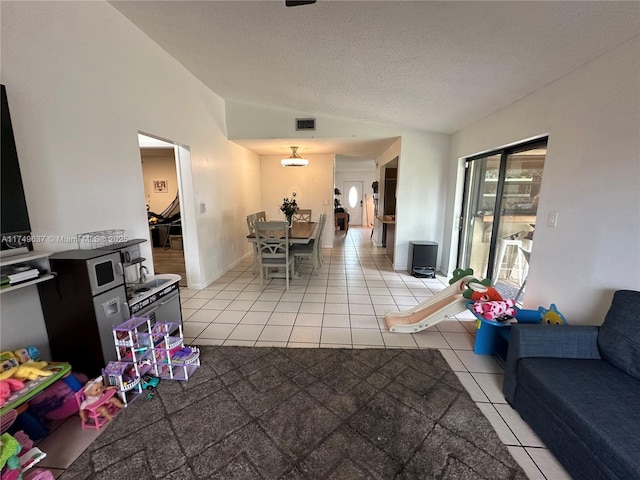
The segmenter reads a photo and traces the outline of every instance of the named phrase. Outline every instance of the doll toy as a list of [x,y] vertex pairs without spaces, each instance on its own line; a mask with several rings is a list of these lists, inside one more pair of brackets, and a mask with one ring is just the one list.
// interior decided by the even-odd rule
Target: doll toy
[[125,406],[122,402],[116,395],[117,390],[115,386],[105,387],[102,381],[102,376],[88,382],[81,391],[77,392],[76,397],[79,403],[79,413],[84,426],[91,426],[87,420],[93,419],[95,423],[95,428],[99,428],[105,421],[99,422],[99,417],[103,417],[107,420],[111,420],[117,411]]

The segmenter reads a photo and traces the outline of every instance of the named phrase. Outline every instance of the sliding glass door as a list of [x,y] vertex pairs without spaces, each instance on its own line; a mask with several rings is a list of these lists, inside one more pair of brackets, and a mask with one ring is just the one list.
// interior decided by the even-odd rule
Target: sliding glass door
[[466,173],[463,212],[460,223],[460,245],[457,264],[461,268],[472,268],[477,278],[492,278],[492,282],[508,298],[522,299],[533,243],[539,195],[546,153],[546,139],[467,158],[466,163]]

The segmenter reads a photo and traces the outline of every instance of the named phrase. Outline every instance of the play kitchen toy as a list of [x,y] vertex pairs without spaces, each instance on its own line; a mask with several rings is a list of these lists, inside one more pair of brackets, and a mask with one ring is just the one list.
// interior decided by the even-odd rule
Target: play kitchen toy
[[154,320],[159,319],[182,325],[178,283],[181,278],[179,275],[169,274],[147,277],[147,268],[142,264],[145,260],[141,255],[140,246],[146,239],[133,239],[91,249],[78,249],[55,253],[49,258],[51,270],[56,276],[55,280],[39,284],[39,291],[52,357],[66,360],[73,365],[74,369],[91,377],[97,377],[108,362],[117,360],[113,342],[112,328],[125,322],[134,314],[151,316]]

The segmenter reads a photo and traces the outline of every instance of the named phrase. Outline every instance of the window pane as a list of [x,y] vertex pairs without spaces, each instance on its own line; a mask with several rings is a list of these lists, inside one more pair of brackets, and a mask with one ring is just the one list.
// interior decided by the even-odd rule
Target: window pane
[[357,204],[358,201],[358,197],[357,190],[354,185],[352,186],[349,191],[348,195],[349,201],[349,205],[351,208],[355,208]]

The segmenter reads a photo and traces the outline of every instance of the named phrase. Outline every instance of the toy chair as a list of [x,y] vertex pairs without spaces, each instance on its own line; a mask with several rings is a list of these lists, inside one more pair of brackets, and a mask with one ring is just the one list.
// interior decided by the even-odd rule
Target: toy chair
[[[114,416],[120,409],[109,401],[111,399],[106,396],[99,401],[95,402],[89,406],[84,408],[87,417],[83,420],[81,416],[82,428],[93,428],[97,430],[110,420],[103,415],[105,407],[110,415]],[[83,388],[74,394],[79,408],[81,407],[87,396]]]
[[34,470],[30,470],[23,475],[22,480],[56,480],[51,471],[43,469],[38,468]]

